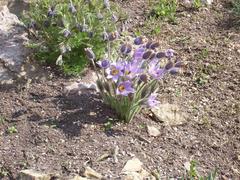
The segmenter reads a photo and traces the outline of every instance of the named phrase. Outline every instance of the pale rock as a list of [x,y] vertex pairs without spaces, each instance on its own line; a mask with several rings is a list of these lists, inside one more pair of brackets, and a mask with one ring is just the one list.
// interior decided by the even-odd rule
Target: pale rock
[[152,109],[151,110],[153,114],[154,115],[156,120],[164,123],[164,125],[180,125],[186,122],[185,114],[183,113],[177,105],[167,103],[165,104],[160,104],[156,107]]
[[24,170],[20,171],[19,178],[19,180],[50,180],[51,178],[51,176],[50,175],[35,171],[36,170],[26,169],[28,170]]
[[82,174],[88,178],[92,178],[101,179],[104,177],[102,175],[91,168],[90,167],[86,167],[85,170],[84,174]]
[[122,173],[127,174],[130,172],[139,172],[143,169],[142,168],[143,163],[137,158],[135,157],[130,160],[128,161],[127,162],[122,170]]
[[204,4],[211,5],[213,2],[213,0],[202,0],[203,5]]
[[92,91],[97,91],[97,87],[95,83],[91,83],[87,84],[87,83],[74,82],[70,84],[65,86],[64,88],[64,92],[66,95],[73,94],[79,94],[86,93]]
[[125,175],[123,179],[126,180],[147,180],[145,179],[150,180],[155,180],[157,179],[153,176],[147,171],[143,169],[139,172],[129,172]]
[[189,162],[185,162],[184,165],[185,169],[188,171],[190,171],[191,163]]
[[33,63],[29,58],[30,51],[25,46],[28,42],[27,34],[23,25],[15,14],[11,14],[7,6],[2,6],[0,9],[0,84],[11,84],[17,81],[23,80],[25,81],[29,79],[36,79],[34,80],[41,79],[41,80],[49,73],[42,73],[42,68],[38,65]]
[[70,179],[71,180],[90,180],[87,178],[76,175],[74,178]]
[[160,135],[160,133],[159,129],[155,128],[157,127],[151,126],[148,125],[147,128],[148,134],[151,136],[156,137]]

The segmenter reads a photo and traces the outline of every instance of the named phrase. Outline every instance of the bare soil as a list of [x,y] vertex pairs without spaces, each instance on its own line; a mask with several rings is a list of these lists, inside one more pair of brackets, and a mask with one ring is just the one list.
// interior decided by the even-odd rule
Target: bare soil
[[[76,173],[81,175],[84,165],[87,164],[110,179],[119,179],[119,175],[125,163],[134,155],[142,161],[146,169],[150,171],[158,170],[162,179],[182,177],[186,170],[183,164],[195,159],[198,163],[198,172],[203,175],[217,168],[219,179],[240,179],[240,50],[240,30],[239,17],[235,17],[229,10],[230,4],[225,1],[217,1],[210,9],[203,8],[198,11],[185,8],[177,13],[177,24],[161,23],[161,32],[156,38],[160,41],[163,49],[170,48],[174,49],[186,64],[181,75],[168,77],[164,81],[164,88],[160,93],[161,101],[179,105],[184,112],[188,114],[188,122],[180,126],[164,126],[160,123],[155,121],[146,113],[139,114],[130,124],[117,123],[107,131],[104,124],[111,118],[116,119],[113,111],[103,104],[99,96],[95,94],[81,95],[71,95],[67,96],[63,94],[63,85],[71,80],[56,75],[43,82],[37,82],[26,85],[6,86],[0,87],[0,143],[0,171],[9,173],[2,179],[15,179],[21,169],[31,168],[42,171],[60,174],[66,176]],[[138,19],[146,24],[146,13],[148,9],[144,0],[137,1],[126,1],[119,3],[128,11],[132,20],[132,28],[140,28],[145,25],[139,25]],[[120,149],[119,162],[115,164],[112,157],[98,162],[99,157],[112,151],[117,145]],[[146,125],[153,125],[160,128],[161,135],[155,138],[149,137],[146,130]],[[8,127],[15,127],[18,133],[9,133]]]

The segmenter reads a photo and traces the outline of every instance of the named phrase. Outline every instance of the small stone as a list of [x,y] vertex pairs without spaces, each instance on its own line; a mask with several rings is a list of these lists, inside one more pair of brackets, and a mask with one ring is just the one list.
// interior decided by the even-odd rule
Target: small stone
[[135,157],[130,160],[128,161],[127,162],[122,170],[122,173],[124,173],[128,174],[130,172],[139,172],[143,169],[142,168],[143,163],[137,158]]
[[160,132],[156,127],[152,126],[147,126],[147,130],[149,135],[155,137],[159,136],[160,134]]
[[104,177],[102,175],[91,168],[90,167],[86,167],[85,169],[84,176],[88,177],[86,178],[92,178],[101,179]]
[[51,179],[50,175],[35,171],[36,170],[26,169],[28,170],[24,170],[20,171],[19,178],[21,180],[49,180]]
[[190,171],[191,163],[189,162],[185,162],[184,165],[185,169],[188,171]]
[[186,122],[185,115],[184,113],[180,111],[180,109],[177,105],[166,103],[165,104],[161,104],[156,107],[152,109],[151,110],[153,114],[154,115],[156,120],[161,122],[165,125],[180,125],[185,123]]
[[147,180],[145,179],[151,180],[155,180],[157,179],[153,176],[147,171],[143,169],[142,168],[141,172],[137,173],[139,172],[129,172],[125,175],[123,179],[126,180]]

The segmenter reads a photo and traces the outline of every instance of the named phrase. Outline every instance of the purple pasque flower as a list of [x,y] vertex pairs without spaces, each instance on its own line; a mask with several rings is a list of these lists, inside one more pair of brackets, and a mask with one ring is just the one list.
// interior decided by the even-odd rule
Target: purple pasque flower
[[98,61],[97,63],[101,68],[106,69],[110,67],[110,63],[109,60],[105,59],[101,61]]
[[149,75],[155,79],[160,79],[166,74],[167,70],[164,68],[160,68],[157,61],[156,60],[152,60],[154,61],[150,62],[148,72]]
[[119,62],[115,63],[112,63],[109,68],[106,69],[107,77],[107,79],[111,79],[115,82],[117,82],[119,78],[119,77],[123,75],[123,65]]
[[133,56],[135,58],[133,59],[137,61],[141,60],[145,51],[145,48],[141,47],[140,47],[136,49]]
[[146,105],[151,108],[154,107],[160,103],[157,99],[156,101],[157,95],[156,93],[152,93],[148,98],[146,102]]
[[134,93],[135,91],[133,87],[132,89],[132,83],[129,81],[123,81],[125,82],[120,82],[117,87],[116,92],[117,96],[118,95],[128,96],[130,93]]
[[64,38],[65,36],[66,38],[70,36],[71,34],[70,30],[66,29],[63,31]]
[[72,12],[70,13],[75,14],[77,11],[75,7],[72,2],[69,4],[69,12]]
[[165,56],[170,59],[174,56],[175,51],[172,49],[168,49],[167,51],[166,49]]
[[128,79],[132,79],[134,78],[143,72],[142,68],[141,70],[141,64],[143,64],[138,62],[138,61],[131,61],[125,64],[123,72],[125,77],[130,78]]

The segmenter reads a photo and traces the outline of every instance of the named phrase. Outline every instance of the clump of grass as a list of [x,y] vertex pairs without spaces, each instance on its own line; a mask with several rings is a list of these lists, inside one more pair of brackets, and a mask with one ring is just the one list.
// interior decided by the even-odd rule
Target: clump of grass
[[209,173],[208,174],[207,176],[203,176],[199,175],[199,174],[196,167],[197,166],[197,162],[193,160],[193,161],[190,162],[190,168],[187,172],[187,177],[183,177],[180,179],[184,180],[191,179],[206,180],[215,180],[217,177],[217,169],[216,169],[213,171]]
[[236,15],[240,16],[240,0],[234,0],[233,3],[233,11]]
[[150,15],[157,18],[171,22],[175,22],[176,19],[175,16],[178,5],[177,0],[160,0],[156,2],[154,2],[150,1],[150,5],[152,8]]
[[5,121],[5,117],[1,115],[0,116],[0,124],[4,124]]
[[18,133],[18,131],[16,127],[14,126],[12,126],[7,129],[7,133],[10,134]]

